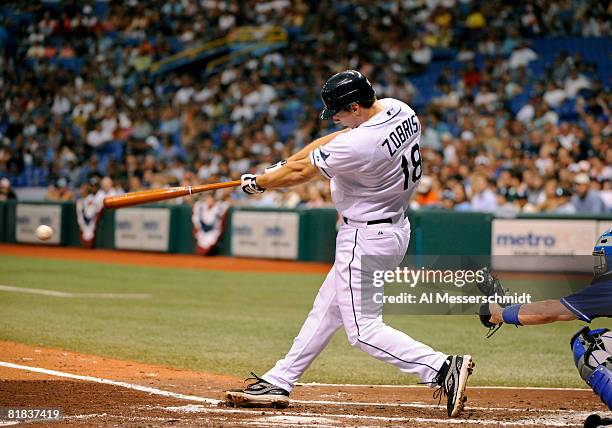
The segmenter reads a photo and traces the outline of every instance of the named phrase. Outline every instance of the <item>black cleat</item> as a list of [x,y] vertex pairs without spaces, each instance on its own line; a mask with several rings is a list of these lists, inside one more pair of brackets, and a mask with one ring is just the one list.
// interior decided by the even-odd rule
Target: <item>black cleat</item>
[[467,400],[465,393],[468,378],[472,373],[474,364],[471,355],[455,356],[449,356],[436,377],[435,382],[441,387],[436,393],[441,399],[441,394],[447,395],[447,412],[449,417],[457,417],[462,411]]
[[289,392],[279,387],[267,382],[251,372],[254,378],[248,378],[256,381],[244,389],[240,389],[230,390],[226,392],[226,404],[235,407],[262,407],[285,408],[289,406]]

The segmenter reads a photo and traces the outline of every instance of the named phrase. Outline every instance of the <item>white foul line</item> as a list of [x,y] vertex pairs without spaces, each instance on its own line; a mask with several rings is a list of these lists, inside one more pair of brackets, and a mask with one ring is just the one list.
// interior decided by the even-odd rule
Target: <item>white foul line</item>
[[[427,385],[389,385],[381,384],[383,385],[375,384],[344,384],[324,383],[312,382],[310,383],[296,383],[295,386],[320,387],[350,387],[369,388],[373,387],[380,388],[425,388],[430,389]],[[501,389],[524,390],[533,390],[556,391],[583,391],[590,392],[592,389],[582,388],[558,387],[531,387],[527,386],[523,387],[517,386],[471,386],[470,384],[469,389]]]
[[[506,426],[524,426],[528,425],[549,426],[575,426],[575,424],[568,425],[568,422],[551,418],[525,419],[514,421],[504,421],[481,419],[453,419],[410,417],[399,417],[364,415],[316,413],[307,412],[293,413],[280,411],[275,411],[273,415],[282,415],[312,417],[337,418],[345,419],[382,421],[395,422],[408,422],[444,424],[466,424],[483,425]],[[189,405],[181,407],[168,407],[158,406],[153,408],[162,409],[183,413],[224,413],[245,414],[262,415],[262,410],[232,409],[211,408],[200,406]],[[583,419],[591,413],[588,412],[575,412],[577,417]]]
[[[347,402],[326,400],[297,400],[291,399],[290,403],[305,404],[330,405],[342,405],[369,406],[392,407],[420,408],[425,409],[434,409],[441,408],[444,406],[433,404],[428,404],[415,402],[399,403],[362,402],[354,401]],[[520,412],[530,413],[531,412],[554,413],[566,413],[571,414],[577,412],[572,410],[542,409],[538,409],[494,407],[486,407],[472,406],[468,406],[470,410],[497,411]]]
[[151,297],[151,294],[111,293],[76,293],[42,289],[18,287],[0,285],[0,291],[34,294],[66,298],[105,298],[114,299],[118,298],[131,299],[146,299]]
[[[562,423],[567,426],[567,422],[557,419],[539,418],[535,420],[505,421],[474,419],[441,419],[394,417],[387,417],[367,415],[330,414],[322,413],[307,413],[301,412],[297,415],[316,417],[331,417],[349,419],[375,420],[403,422],[461,424],[465,423],[482,425],[513,426],[537,425],[558,426]],[[161,396],[216,405],[221,404],[221,400],[182,394],[134,384],[95,377],[78,375],[52,370],[0,361],[0,367],[4,367],[40,373],[60,377],[93,382],[126,388]],[[230,413],[253,414],[261,415],[261,411],[206,408],[201,406],[203,413]],[[363,403],[339,402],[329,402],[340,405],[363,405]],[[584,412],[572,411],[565,411],[576,417],[582,417]],[[316,401],[305,401],[291,400],[297,403],[316,404]],[[296,413],[278,412],[274,414],[296,415]],[[372,405],[379,405],[382,403],[372,403]],[[500,407],[499,410],[508,410]],[[198,406],[191,406],[192,409]]]
[[219,404],[221,400],[212,399],[190,395],[186,395],[162,390],[155,388],[149,387],[123,382],[114,381],[107,379],[88,376],[77,375],[53,370],[10,363],[0,361],[0,367],[4,367],[30,371],[54,376],[74,379],[112,385],[144,392],[151,394],[192,401],[208,403],[209,404]]

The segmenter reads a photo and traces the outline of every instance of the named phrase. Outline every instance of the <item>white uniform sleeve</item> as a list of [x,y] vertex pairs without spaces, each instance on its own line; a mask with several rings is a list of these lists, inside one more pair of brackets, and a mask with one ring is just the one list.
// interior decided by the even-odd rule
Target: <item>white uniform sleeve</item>
[[318,167],[323,175],[330,179],[338,173],[359,171],[366,165],[369,160],[360,155],[349,139],[343,134],[335,138],[330,142],[310,152],[310,159],[312,164]]

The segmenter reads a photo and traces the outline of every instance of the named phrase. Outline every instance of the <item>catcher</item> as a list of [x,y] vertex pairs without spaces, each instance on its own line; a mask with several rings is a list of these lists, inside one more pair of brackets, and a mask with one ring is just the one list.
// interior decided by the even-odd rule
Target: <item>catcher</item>
[[[481,308],[480,315],[481,321],[489,330],[489,337],[504,323],[518,326],[543,324],[561,321],[582,320],[590,323],[594,319],[600,317],[612,317],[612,228],[598,237],[592,254],[595,258],[594,277],[590,285],[580,291],[557,300],[546,300],[522,305],[518,304],[503,307],[495,303],[484,304]],[[575,362],[581,376],[606,405],[612,410],[612,334],[609,329],[600,329],[594,330],[584,327],[573,336],[570,342]],[[487,273],[485,281],[478,286],[485,295],[504,295],[505,291],[497,278]],[[607,424],[612,423],[611,419]]]

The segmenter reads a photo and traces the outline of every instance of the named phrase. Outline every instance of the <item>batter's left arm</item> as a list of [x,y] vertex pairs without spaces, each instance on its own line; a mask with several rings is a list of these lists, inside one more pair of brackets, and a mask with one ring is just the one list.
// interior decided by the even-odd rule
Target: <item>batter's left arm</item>
[[319,175],[319,171],[317,167],[312,164],[308,156],[298,160],[293,160],[289,159],[285,165],[274,171],[256,177],[256,182],[259,187],[266,189],[289,187],[304,183]]

